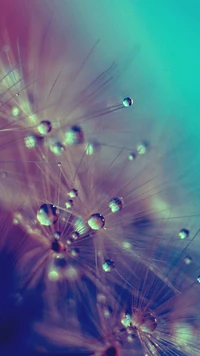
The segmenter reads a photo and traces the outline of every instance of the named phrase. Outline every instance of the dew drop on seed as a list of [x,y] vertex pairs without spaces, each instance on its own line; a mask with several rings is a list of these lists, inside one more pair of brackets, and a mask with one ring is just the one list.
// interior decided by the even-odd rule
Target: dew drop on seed
[[147,149],[147,145],[143,143],[141,143],[137,145],[136,149],[138,154],[140,155],[144,155],[146,153]]
[[73,248],[71,251],[71,256],[74,257],[78,257],[80,253],[80,250],[77,248]]
[[35,147],[36,145],[36,138],[32,135],[28,135],[30,136],[27,136],[24,138],[25,146],[30,149]]
[[111,272],[115,267],[114,261],[113,261],[109,259],[107,259],[102,265],[103,270],[106,272]]
[[91,142],[87,142],[85,145],[85,149],[86,155],[90,155],[89,156],[94,154],[99,150],[100,146],[98,142],[96,141],[89,141]]
[[77,197],[78,195],[78,190],[74,189],[73,189],[68,193],[66,193],[70,196],[69,197],[73,199]]
[[137,156],[137,154],[133,152],[129,154],[128,159],[131,161],[135,160]]
[[12,110],[12,114],[14,117],[18,116],[20,111],[18,107],[13,107]]
[[58,240],[60,238],[61,234],[61,232],[60,231],[56,231],[54,235],[54,238]]
[[105,219],[101,214],[97,213],[96,214],[92,214],[89,219],[88,222],[89,227],[93,230],[99,230],[103,228],[105,224]]
[[152,313],[148,312],[146,313],[144,313],[141,319],[141,327],[140,327],[143,332],[147,332],[147,333],[155,331],[156,327],[157,329],[158,322],[156,318]]
[[71,200],[68,200],[65,204],[66,209],[71,209],[73,206],[73,200],[69,199]]
[[42,204],[40,208],[37,213],[37,219],[41,225],[48,226],[50,226],[56,223],[58,219],[58,210],[54,205],[50,204]]
[[78,232],[76,231],[75,230],[72,234],[72,236],[71,236],[73,240],[78,240],[79,236],[80,236]]
[[131,97],[126,97],[125,99],[124,97],[123,103],[124,107],[128,107],[132,106],[134,102],[133,99],[129,98]]
[[83,143],[84,141],[84,134],[82,128],[76,125],[74,125],[70,129],[69,128],[65,134],[64,141],[64,145],[78,145]]
[[184,261],[186,265],[190,265],[192,262],[192,257],[188,256],[187,255],[184,259]]
[[52,142],[49,144],[49,148],[52,153],[57,156],[61,156],[62,155],[64,151],[64,147],[61,142]]
[[184,239],[188,237],[189,235],[189,230],[188,230],[184,228],[185,229],[182,229],[180,230],[178,236],[179,234],[180,239]]
[[123,199],[122,197],[118,198],[120,197],[115,197],[114,199],[113,197],[109,203],[109,207],[112,213],[118,212],[122,210],[124,204]]
[[47,135],[52,129],[52,125],[50,121],[41,121],[37,128],[39,133],[42,135]]

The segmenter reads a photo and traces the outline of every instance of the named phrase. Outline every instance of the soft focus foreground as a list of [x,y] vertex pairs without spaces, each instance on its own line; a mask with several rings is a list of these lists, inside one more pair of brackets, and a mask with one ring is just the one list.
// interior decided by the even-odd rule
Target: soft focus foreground
[[[20,351],[25,355],[53,354],[110,356],[149,355],[199,355],[199,293],[200,273],[198,264],[199,212],[199,183],[198,179],[199,149],[194,94],[193,99],[193,118],[187,115],[188,109],[182,97],[185,87],[178,84],[173,77],[175,63],[162,59],[163,52],[156,48],[156,38],[150,36],[152,30],[151,21],[145,18],[146,10],[140,10],[139,3],[110,0],[109,10],[106,1],[79,0],[69,1],[35,1],[30,5],[24,0],[1,2],[0,31],[0,138],[1,150],[0,169],[1,251],[1,277],[2,288],[0,316],[0,346],[2,355],[18,355]],[[149,35],[144,24],[149,27]],[[166,66],[172,64],[171,71]]]

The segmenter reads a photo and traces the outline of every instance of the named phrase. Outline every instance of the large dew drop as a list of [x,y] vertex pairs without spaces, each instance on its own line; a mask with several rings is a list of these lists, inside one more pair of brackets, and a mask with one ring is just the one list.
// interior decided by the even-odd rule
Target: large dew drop
[[37,213],[37,219],[41,225],[48,226],[50,226],[56,223],[58,219],[58,210],[55,205],[49,204],[42,204],[40,208]]
[[97,213],[96,214],[92,214],[89,219],[88,222],[89,227],[93,230],[99,230],[103,228],[105,224],[105,219],[101,214]]

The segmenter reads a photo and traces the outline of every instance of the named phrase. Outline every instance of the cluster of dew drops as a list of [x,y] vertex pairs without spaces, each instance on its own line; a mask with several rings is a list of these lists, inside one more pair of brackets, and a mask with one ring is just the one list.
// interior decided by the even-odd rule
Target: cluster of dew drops
[[[53,263],[51,263],[48,272],[48,277],[50,281],[56,282],[64,278],[73,281],[77,276],[76,268],[70,267],[67,263],[68,255],[77,260],[81,253],[81,251],[76,241],[86,241],[88,237],[96,234],[99,230],[106,229],[106,217],[101,212],[95,211],[86,219],[79,216],[73,216],[73,207],[79,196],[79,191],[75,185],[68,191],[64,209],[60,209],[58,205],[48,202],[44,202],[39,206],[35,216],[34,222],[28,218],[24,212],[18,211],[14,213],[13,220],[13,224],[20,225],[30,234],[41,234],[40,227],[43,235],[51,236],[50,244],[51,258]],[[160,355],[156,342],[149,342],[148,338],[156,331],[159,321],[155,315],[147,308],[143,311],[139,308],[134,308],[130,311],[128,311],[120,315],[120,326],[113,331],[111,339],[107,338],[106,344],[104,348],[95,353],[96,356],[118,356],[125,340],[129,343],[134,343],[137,335],[140,335],[140,341],[147,345],[143,354],[148,356],[155,355]],[[96,141],[85,142],[85,136],[83,128],[78,124],[71,125],[64,133],[62,141],[47,136],[54,130],[54,126],[52,122],[47,120],[42,120],[37,126],[31,134],[25,134],[24,141],[27,150],[33,150],[37,147],[41,140],[47,140],[49,151],[58,158],[62,156],[66,149],[84,145],[84,154],[88,156],[94,156],[99,150],[101,145]],[[109,214],[115,214],[121,212],[126,204],[126,202],[122,196],[113,196],[108,203]],[[147,143],[141,142],[135,149],[128,152],[128,157],[129,161],[133,161],[140,155],[146,154],[148,147]],[[109,318],[112,312],[111,308],[106,307],[106,298],[103,293],[99,293],[97,297],[99,305],[103,306],[105,320]],[[106,258],[102,261],[101,265],[102,271],[108,274],[116,269],[114,260]],[[129,97],[125,97],[122,102],[113,109],[113,111],[125,108],[131,107],[134,103],[133,99]],[[178,232],[180,240],[187,240],[191,232],[185,227]],[[188,266],[192,263],[192,257],[188,254],[184,259],[184,263]],[[16,118],[19,114],[19,110],[16,106],[12,108],[12,115]],[[2,179],[7,177],[7,172],[4,171],[1,175]],[[58,167],[62,168],[62,160],[57,162]],[[57,224],[60,219],[63,220],[63,226],[62,223]],[[196,279],[200,284],[200,275]],[[64,211],[68,213],[67,218],[63,212]],[[17,92],[16,97],[21,95]],[[34,227],[39,225],[39,229]],[[126,352],[121,354],[126,356]]]

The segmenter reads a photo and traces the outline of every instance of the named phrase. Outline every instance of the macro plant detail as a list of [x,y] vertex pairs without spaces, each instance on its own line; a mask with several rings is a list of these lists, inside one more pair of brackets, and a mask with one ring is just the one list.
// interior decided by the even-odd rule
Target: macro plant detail
[[[192,175],[196,163],[192,156],[199,151],[188,145],[189,135],[185,129],[177,138],[176,132],[180,122],[169,113],[162,120],[152,116],[149,107],[147,116],[140,114],[142,90],[122,81],[128,70],[128,83],[133,82],[137,60],[138,46],[133,45],[134,50],[126,57],[123,49],[119,52],[124,56],[110,59],[106,52],[101,54],[105,60],[98,60],[106,39],[96,38],[81,43],[83,34],[78,25],[82,15],[73,16],[73,5],[67,0],[61,6],[54,0],[37,1],[28,7],[25,0],[10,0],[6,3],[2,0],[3,13],[0,17],[0,140],[1,150],[0,167],[1,255],[3,272],[1,277],[5,288],[0,316],[0,353],[15,356],[19,344],[19,350],[26,350],[24,355],[41,355],[148,356],[199,356],[200,345],[199,341],[200,319],[198,314],[199,306],[200,274],[198,262],[199,218],[199,187]],[[31,315],[27,328],[25,320],[13,322],[6,318],[7,309],[9,314]],[[12,277],[5,283],[4,274],[6,270]]]

